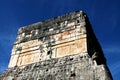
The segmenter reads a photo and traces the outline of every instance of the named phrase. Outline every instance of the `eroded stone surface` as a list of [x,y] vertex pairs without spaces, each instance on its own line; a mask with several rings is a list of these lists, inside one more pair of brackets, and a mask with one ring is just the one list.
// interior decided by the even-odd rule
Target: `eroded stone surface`
[[105,65],[96,65],[96,63],[92,60],[87,53],[83,53],[85,54],[79,54],[67,56],[59,58],[51,59],[43,61],[38,62],[36,63],[30,64],[21,69],[18,67],[17,66],[13,68],[11,68],[6,71],[5,71],[3,75],[0,75],[0,80],[111,80],[107,74],[108,74],[107,71],[109,70],[107,70]]

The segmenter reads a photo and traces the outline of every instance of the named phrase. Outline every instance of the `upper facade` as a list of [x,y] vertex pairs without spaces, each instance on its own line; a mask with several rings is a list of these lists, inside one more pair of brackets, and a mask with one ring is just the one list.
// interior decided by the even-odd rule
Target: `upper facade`
[[[47,20],[23,27],[19,29],[17,38],[14,44],[14,46],[12,50],[11,59],[10,58],[9,69],[10,67],[19,66],[25,66],[25,65],[41,61],[46,60],[53,58],[57,58],[66,56],[71,55],[79,54],[83,55],[87,54],[91,57],[97,61],[97,64],[106,63],[106,61],[103,55],[103,53],[99,44],[92,30],[89,22],[86,15],[81,11],[77,11],[68,14]],[[102,62],[101,60],[102,58]]]

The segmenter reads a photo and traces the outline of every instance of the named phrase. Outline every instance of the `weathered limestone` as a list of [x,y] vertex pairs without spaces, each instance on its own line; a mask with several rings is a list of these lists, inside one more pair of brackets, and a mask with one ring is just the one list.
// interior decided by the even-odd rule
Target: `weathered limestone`
[[[50,60],[41,61],[36,63],[30,64],[21,69],[19,67],[15,67],[7,70],[7,72],[6,72],[2,75],[0,77],[1,80],[112,80],[105,74],[109,74],[105,71],[108,71],[105,65],[101,65],[97,66],[93,60],[91,59],[87,53],[82,53],[84,54],[79,54],[67,56],[59,58],[49,59]],[[3,77],[3,76],[7,76],[8,77]]]
[[51,19],[41,22],[36,23],[31,25],[20,28],[18,32],[18,35],[13,47],[10,61],[8,70],[7,70],[2,74],[0,76],[0,80],[112,80],[112,79],[111,75],[106,65],[106,60],[104,56],[101,48],[96,38],[86,15],[81,11],[78,11],[71,13]]

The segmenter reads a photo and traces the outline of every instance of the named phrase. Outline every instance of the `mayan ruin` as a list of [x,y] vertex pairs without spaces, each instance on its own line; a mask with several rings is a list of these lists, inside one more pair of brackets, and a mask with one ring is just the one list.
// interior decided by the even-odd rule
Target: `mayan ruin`
[[8,69],[0,75],[0,80],[113,80],[110,72],[106,64],[106,59],[103,52],[101,47],[95,35],[88,18],[86,14],[82,11],[76,11],[67,14],[50,19],[40,22],[35,23],[30,25],[21,27],[18,31],[17,37],[12,50],[10,62],[9,61]]

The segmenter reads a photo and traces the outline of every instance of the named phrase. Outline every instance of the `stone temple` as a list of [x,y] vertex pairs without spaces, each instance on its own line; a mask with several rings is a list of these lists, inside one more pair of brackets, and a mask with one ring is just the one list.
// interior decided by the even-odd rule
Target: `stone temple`
[[12,51],[10,62],[7,70],[3,72],[0,76],[0,80],[113,80],[109,70],[106,64],[106,60],[100,45],[92,29],[89,21],[88,18],[84,12],[80,11],[77,11],[70,13],[47,20],[33,24],[19,28],[18,35],[14,44]]

